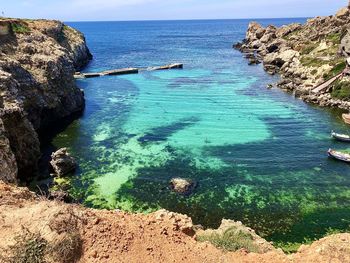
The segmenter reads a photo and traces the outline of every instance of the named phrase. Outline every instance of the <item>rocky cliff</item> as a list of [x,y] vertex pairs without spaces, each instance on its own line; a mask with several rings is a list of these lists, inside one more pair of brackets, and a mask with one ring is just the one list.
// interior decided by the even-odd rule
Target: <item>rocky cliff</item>
[[[349,8],[345,7],[338,11],[336,15],[324,17],[317,17],[309,20],[304,24],[296,24],[286,25],[279,28],[272,25],[265,28],[255,22],[250,23],[245,38],[242,43],[235,44],[234,47],[245,53],[250,64],[257,64],[262,62],[266,71],[271,74],[279,73],[281,76],[281,80],[277,85],[282,88],[295,92],[296,95],[307,101],[316,103],[322,106],[332,106],[350,110],[350,77],[346,74],[339,75],[346,67],[346,59],[350,54],[350,15]],[[318,90],[319,85],[336,76],[340,76],[328,85],[323,85]]]
[[83,110],[84,106],[84,94],[77,86],[73,77],[74,72],[87,64],[91,57],[82,34],[58,21],[34,20],[0,19],[0,171],[0,178],[8,182],[15,182],[19,179],[25,179],[35,174],[40,153],[40,145],[38,133],[43,130],[49,130],[62,119]]

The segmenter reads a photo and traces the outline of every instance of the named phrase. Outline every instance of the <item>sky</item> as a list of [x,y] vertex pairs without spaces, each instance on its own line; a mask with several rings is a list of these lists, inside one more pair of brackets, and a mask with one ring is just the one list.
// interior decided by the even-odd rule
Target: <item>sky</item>
[[293,17],[311,17],[319,15],[322,16],[334,14],[340,8],[347,5],[348,0],[171,0],[71,0],[0,0],[0,12],[6,17],[29,18],[39,18],[56,19],[64,21],[102,21],[147,20],[166,20],[189,19],[227,19],[250,18],[270,18]]

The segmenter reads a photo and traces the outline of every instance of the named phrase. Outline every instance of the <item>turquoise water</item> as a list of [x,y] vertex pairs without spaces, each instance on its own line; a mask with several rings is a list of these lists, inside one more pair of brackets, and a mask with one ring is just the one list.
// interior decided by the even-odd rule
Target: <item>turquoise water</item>
[[[216,21],[118,22],[71,23],[86,35],[89,46],[95,58],[86,71],[94,71],[131,66],[146,67],[181,61],[185,65],[183,70],[156,71],[145,71],[137,75],[105,77],[77,81],[79,86],[85,90],[86,108],[83,118],[75,121],[64,131],[56,136],[53,141],[55,147],[68,147],[79,162],[79,168],[72,180],[72,191],[86,206],[113,209],[117,208],[130,211],[149,212],[162,208],[188,214],[198,224],[217,227],[222,218],[240,220],[270,240],[300,242],[322,236],[328,232],[347,229],[350,222],[350,166],[328,159],[326,153],[329,147],[348,149],[348,145],[331,141],[329,134],[332,129],[342,132],[348,132],[347,127],[340,121],[338,113],[308,105],[277,89],[266,89],[267,84],[277,80],[264,72],[261,66],[248,66],[241,54],[231,48],[232,43],[243,38],[248,20],[223,20]],[[194,179],[198,185],[191,196],[181,196],[169,190],[169,180],[174,177],[182,177]],[[271,23],[279,25],[297,20],[261,20],[265,24]]]

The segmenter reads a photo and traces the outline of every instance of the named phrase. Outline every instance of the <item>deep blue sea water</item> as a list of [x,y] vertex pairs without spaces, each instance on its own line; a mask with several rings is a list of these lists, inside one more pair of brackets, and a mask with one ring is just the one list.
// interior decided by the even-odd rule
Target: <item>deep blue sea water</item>
[[[113,209],[118,208],[130,211],[149,212],[162,208],[188,214],[198,224],[217,227],[222,218],[240,220],[270,240],[300,242],[322,236],[329,232],[348,229],[350,220],[350,166],[328,159],[326,152],[329,147],[347,149],[347,145],[330,140],[330,130],[348,132],[347,127],[340,121],[339,113],[309,105],[278,89],[266,89],[266,84],[279,80],[266,74],[260,66],[249,66],[240,53],[232,49],[232,44],[244,38],[249,20],[98,22],[67,23],[84,33],[94,58],[85,71],[89,72],[128,67],[147,67],[177,62],[184,63],[184,70],[146,71],[136,75],[102,77],[77,81],[79,86],[85,90],[86,106],[84,116],[54,138],[53,143],[56,147],[68,147],[79,162],[79,168],[72,182],[74,194],[80,197],[86,206]],[[183,177],[195,180],[199,184],[191,196],[183,196],[173,193],[169,188],[169,180],[174,177]],[[295,22],[304,22],[306,19],[274,19],[258,21],[265,25],[273,24],[278,26]]]

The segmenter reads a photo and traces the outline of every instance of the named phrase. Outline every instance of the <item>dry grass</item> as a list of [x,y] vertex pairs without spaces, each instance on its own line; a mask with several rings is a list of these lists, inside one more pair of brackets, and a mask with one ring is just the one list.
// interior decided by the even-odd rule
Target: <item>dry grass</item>
[[47,262],[45,258],[46,253],[48,246],[47,240],[42,237],[40,233],[32,233],[27,229],[23,227],[23,232],[19,235],[15,237],[15,244],[9,247],[0,254],[4,255],[0,257],[0,262],[3,263],[43,263]]
[[250,252],[258,252],[259,248],[254,244],[252,236],[240,230],[237,230],[234,226],[226,230],[222,233],[216,233],[216,232],[208,234],[204,234],[197,236],[197,240],[201,242],[207,241],[211,243],[218,248],[222,249],[226,251],[230,251],[234,252],[240,249],[245,249]]

